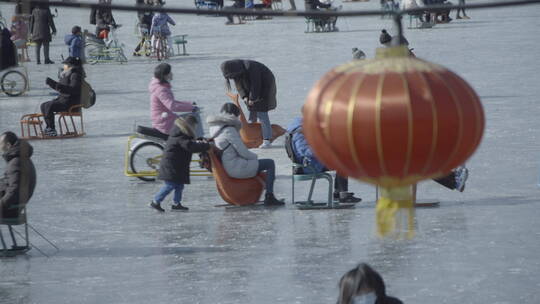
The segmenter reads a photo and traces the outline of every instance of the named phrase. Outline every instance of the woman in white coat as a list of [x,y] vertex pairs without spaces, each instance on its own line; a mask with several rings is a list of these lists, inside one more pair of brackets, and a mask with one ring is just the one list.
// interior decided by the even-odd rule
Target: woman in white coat
[[258,159],[257,154],[252,152],[246,147],[241,138],[239,132],[241,125],[239,118],[240,111],[237,106],[231,103],[227,103],[223,105],[220,115],[210,116],[206,119],[209,126],[210,135],[214,140],[215,146],[223,151],[221,160],[225,170],[230,177],[242,179],[251,178],[255,176],[262,171],[266,171],[266,192],[264,202],[265,205],[284,205],[284,201],[276,199],[273,193],[273,189],[275,177],[275,162],[271,159]]

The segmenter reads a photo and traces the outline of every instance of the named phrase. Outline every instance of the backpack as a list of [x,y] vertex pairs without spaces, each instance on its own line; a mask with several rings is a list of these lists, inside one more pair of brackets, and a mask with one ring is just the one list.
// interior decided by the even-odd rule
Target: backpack
[[290,131],[292,132],[286,132],[285,135],[285,148],[287,155],[293,163],[297,163],[294,152],[293,143],[293,135],[298,132],[302,129],[300,126]]
[[81,94],[80,103],[82,107],[86,109],[91,107],[95,104],[96,100],[96,96],[95,92],[89,84],[84,80],[82,80],[81,83]]
[[[212,166],[209,154],[206,151],[204,152],[199,153],[199,155],[200,163],[199,161],[200,168],[204,168],[210,172],[212,172]],[[222,157],[223,153],[231,144],[229,143],[224,149],[220,149],[216,147],[213,148],[213,151],[219,161],[221,162]],[[213,137],[209,138],[209,141],[213,141],[225,128],[230,126],[225,125],[219,129]]]
[[[296,159],[294,151],[293,136],[296,133],[302,130],[302,126],[300,126],[290,131],[292,132],[286,132],[285,135],[285,148],[287,155],[290,159],[295,164],[299,163]],[[303,174],[303,168],[298,167],[294,167],[294,169],[293,173],[296,174]]]

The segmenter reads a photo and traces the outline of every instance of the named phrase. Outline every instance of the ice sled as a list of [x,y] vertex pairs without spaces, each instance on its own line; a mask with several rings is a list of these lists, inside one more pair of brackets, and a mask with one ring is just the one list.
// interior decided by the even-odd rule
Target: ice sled
[[[82,105],[75,105],[70,107],[67,112],[56,112],[55,114],[58,118],[59,131],[58,136],[47,136],[44,132],[44,127],[45,123],[43,119],[43,114],[40,113],[28,114],[23,115],[20,120],[21,134],[21,138],[28,139],[55,139],[85,136],[82,108]],[[78,123],[75,121],[78,117]]]
[[[253,123],[248,122],[244,114],[241,106],[239,102],[239,95],[228,92],[227,94],[240,110],[240,118],[242,125],[240,131],[240,135],[245,145],[249,148],[255,148],[260,146],[263,141],[261,129],[261,125],[259,122]],[[272,123],[272,136],[271,140],[272,142],[277,138],[285,134],[286,130],[280,126]]]
[[229,177],[221,163],[212,149],[207,153],[209,154],[212,166],[212,173],[215,179],[218,191],[223,200],[232,205],[241,206],[254,204],[258,202],[265,187],[265,180],[266,176],[263,172],[254,177],[245,179],[238,179]]

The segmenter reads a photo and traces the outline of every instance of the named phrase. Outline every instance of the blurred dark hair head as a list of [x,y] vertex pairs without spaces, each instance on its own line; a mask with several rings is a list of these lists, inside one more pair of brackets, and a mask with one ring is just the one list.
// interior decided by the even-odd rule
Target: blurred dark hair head
[[15,144],[16,141],[17,143],[18,138],[16,134],[10,131],[6,131],[0,135],[0,139],[1,138],[3,142],[8,143],[11,145]]
[[74,26],[71,31],[73,35],[74,33],[74,35],[80,33],[81,33],[82,30],[80,26]]
[[224,113],[233,115],[237,117],[240,115],[240,110],[235,104],[231,103],[226,103],[222,106],[221,111],[221,113]]
[[385,29],[383,29],[379,38],[380,43],[383,44],[389,43],[392,39],[392,38]]
[[161,63],[155,67],[154,73],[154,77],[158,79],[160,83],[166,83],[168,82],[166,78],[166,76],[170,74],[171,72],[171,67],[169,64],[165,63]]
[[355,268],[344,274],[340,280],[339,284],[340,292],[337,304],[352,304],[353,297],[358,294],[360,290],[371,290],[376,293],[377,299],[386,299],[386,293],[384,281],[380,275],[366,263],[361,263]]

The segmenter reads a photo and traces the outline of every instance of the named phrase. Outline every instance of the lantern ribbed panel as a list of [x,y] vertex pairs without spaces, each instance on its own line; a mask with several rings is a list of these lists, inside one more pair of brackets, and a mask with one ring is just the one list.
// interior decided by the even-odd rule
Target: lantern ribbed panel
[[484,130],[484,114],[479,98],[471,87],[461,78],[443,67],[410,57],[360,61],[335,68],[326,74],[314,87],[309,94],[304,109],[304,133],[315,154],[328,168],[335,169],[339,174],[385,186],[403,186],[425,179],[444,175],[467,160],[479,144]]

